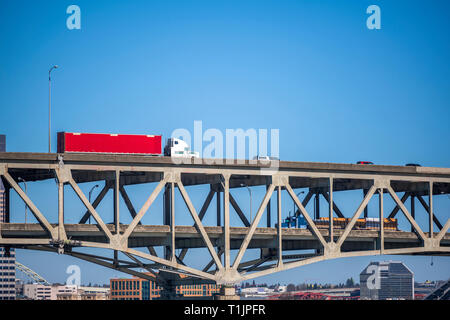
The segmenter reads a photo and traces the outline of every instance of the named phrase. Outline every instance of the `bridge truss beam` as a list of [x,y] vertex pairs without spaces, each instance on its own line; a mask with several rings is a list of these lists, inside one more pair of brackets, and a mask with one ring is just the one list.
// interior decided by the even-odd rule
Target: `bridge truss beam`
[[[443,226],[433,211],[433,198],[437,191],[450,193],[450,173],[437,174],[431,169],[430,174],[392,173],[360,170],[356,171],[297,169],[264,170],[260,167],[199,165],[193,164],[178,165],[166,164],[139,165],[83,162],[64,163],[63,158],[49,163],[18,161],[0,161],[0,175],[8,189],[14,190],[30,209],[41,227],[17,226],[9,222],[0,224],[0,245],[20,248],[53,251],[70,255],[84,260],[145,278],[154,278],[146,273],[134,269],[144,269],[155,276],[160,271],[176,273],[227,285],[325,260],[346,257],[386,254],[411,254],[450,255],[449,218]],[[58,182],[58,222],[52,225],[18,184],[18,172],[37,170],[53,172]],[[417,237],[402,233],[403,238],[385,230],[382,222],[374,237],[373,232],[369,238],[355,230],[355,224],[370,201],[377,194],[379,198],[379,221],[384,219],[383,196],[390,196],[397,205],[390,217],[402,211]],[[165,222],[166,226],[161,226],[159,244],[166,249],[165,257],[158,257],[153,243],[138,240],[136,235],[147,227],[142,224],[142,220],[163,190],[168,190],[169,202]],[[336,229],[333,224],[334,213],[339,217],[345,216],[335,203],[333,194],[344,187],[344,181],[348,181],[351,190],[355,185],[364,190],[364,197],[343,230]],[[266,185],[266,191],[254,217],[249,221],[231,193],[231,189],[241,186],[240,179],[248,179],[246,185]],[[70,186],[87,209],[75,229],[85,230],[77,234],[70,225],[64,223],[64,186]],[[308,230],[294,231],[281,227],[282,204],[281,195],[284,190],[299,208],[296,214],[304,217],[308,226]],[[327,200],[329,207],[329,225],[327,229],[320,228],[305,207],[314,194],[321,195]],[[152,182],[157,184],[140,209],[136,212],[124,185]],[[420,199],[429,216],[428,232],[424,231],[404,204],[411,193]],[[212,260],[201,269],[188,266],[184,260],[190,247],[205,247]],[[194,222],[195,235],[189,227],[177,226],[174,201],[176,188]],[[218,204],[223,206],[223,223],[217,227],[204,226],[203,219],[214,195],[218,195]],[[195,208],[185,185],[210,184],[211,188],[199,212]],[[96,210],[110,188],[114,191],[113,224],[105,223]],[[92,181],[98,181],[106,177],[104,186],[92,205],[78,184],[88,181],[89,177],[94,177]],[[274,192],[277,197],[276,207],[278,224],[276,228],[259,228],[263,213],[270,214],[269,204]],[[124,200],[132,219],[129,225],[120,224],[119,206],[119,196]],[[83,248],[111,249],[114,253],[113,258],[90,255],[79,250]],[[309,182],[309,191],[302,202],[294,190],[299,182]],[[259,259],[242,261],[249,248],[260,248],[261,255]],[[244,227],[235,227],[230,224],[230,203]],[[285,252],[302,246],[306,249],[313,249],[314,253],[296,254],[285,254]],[[372,249],[358,250],[358,241],[367,243],[373,240],[375,244]],[[413,186],[401,199],[396,195],[400,186]],[[96,230],[84,226],[91,215],[95,221]],[[429,203],[425,204],[423,185],[428,188]],[[117,259],[119,251],[128,257],[129,261]],[[433,223],[439,228],[438,232],[433,232]],[[146,248],[148,252],[136,250],[140,247]],[[161,285],[165,285],[164,278],[159,278]],[[223,192],[223,201],[219,196],[218,192]],[[189,232],[193,241],[185,236]],[[176,249],[183,249],[177,256]],[[218,218],[221,209],[218,205]]]

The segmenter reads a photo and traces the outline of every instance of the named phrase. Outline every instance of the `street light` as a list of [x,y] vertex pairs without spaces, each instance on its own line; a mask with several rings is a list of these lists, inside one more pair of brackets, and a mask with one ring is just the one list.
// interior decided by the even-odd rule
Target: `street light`
[[[25,193],[27,193],[27,186],[26,182],[23,178],[19,177],[18,180],[24,183],[25,189]],[[26,203],[25,204],[25,225],[27,222],[27,207],[28,207]]]
[[48,127],[49,131],[48,134],[49,144],[49,148],[48,152],[51,153],[51,71],[54,69],[58,68],[58,65],[55,65],[51,67],[49,71],[49,102]]
[[[91,203],[91,195],[94,189],[100,186],[98,185],[96,185],[92,187],[89,192],[89,203]],[[91,213],[89,216],[89,224],[91,223],[90,219],[91,217]]]
[[246,187],[248,189],[250,197],[250,225],[252,222],[252,193],[251,189],[246,185],[242,184],[239,186],[244,187]]

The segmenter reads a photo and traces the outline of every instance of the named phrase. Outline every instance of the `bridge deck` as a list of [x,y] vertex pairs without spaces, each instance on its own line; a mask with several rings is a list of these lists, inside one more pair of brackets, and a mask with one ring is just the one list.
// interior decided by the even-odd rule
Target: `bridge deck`
[[[62,155],[64,164],[73,167],[72,172],[75,181],[79,183],[114,179],[114,168],[121,168],[121,184],[126,185],[156,182],[161,180],[160,168],[179,168],[183,170],[181,176],[183,184],[187,186],[191,185],[212,184],[218,183],[218,173],[227,170],[232,174],[230,181],[230,188],[240,187],[244,184],[249,186],[266,185],[268,180],[263,171],[267,169],[270,176],[270,165],[255,160],[185,159],[183,164],[175,164],[172,158],[166,157],[134,155],[88,154],[69,153],[65,154],[43,153],[27,153],[5,152],[0,154],[0,163],[7,163],[10,174],[15,178],[21,177],[27,181],[37,181],[55,178],[54,168],[58,165],[58,155]],[[333,191],[342,191],[369,188],[374,175],[388,177],[392,180],[392,187],[399,192],[411,191],[419,195],[426,195],[428,188],[427,180],[432,179],[437,179],[434,183],[433,194],[450,194],[450,168],[422,167],[379,165],[369,165],[305,162],[279,161],[275,170],[289,174],[301,173],[290,177],[290,183],[293,188],[325,188],[329,185],[326,175],[335,174]]]

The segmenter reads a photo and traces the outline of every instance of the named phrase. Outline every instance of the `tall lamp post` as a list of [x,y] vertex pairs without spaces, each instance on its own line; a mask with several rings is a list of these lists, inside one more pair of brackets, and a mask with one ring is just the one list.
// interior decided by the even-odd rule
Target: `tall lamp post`
[[58,65],[55,65],[51,67],[49,71],[49,105],[48,124],[48,130],[49,148],[48,152],[51,153],[51,74],[52,70],[58,68]]
[[[25,189],[25,193],[27,193],[27,186],[26,182],[23,178],[19,177],[18,180],[24,183]],[[25,225],[27,222],[27,207],[28,207],[26,203],[25,205]]]
[[[96,185],[92,187],[89,192],[89,203],[91,203],[91,197],[92,193],[95,188],[99,187],[99,185]],[[91,218],[90,220],[91,216],[91,213],[89,216],[89,225],[91,222]]]

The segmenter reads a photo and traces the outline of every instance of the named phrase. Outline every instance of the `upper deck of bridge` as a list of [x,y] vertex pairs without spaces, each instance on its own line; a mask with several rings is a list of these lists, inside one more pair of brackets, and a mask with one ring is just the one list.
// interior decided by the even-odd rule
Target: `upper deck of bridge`
[[[427,187],[427,181],[435,180],[434,194],[450,193],[450,168],[385,165],[368,165],[341,163],[306,162],[288,161],[278,161],[270,163],[256,160],[216,159],[183,159],[183,163],[176,162],[173,158],[160,156],[83,153],[66,153],[62,154],[50,153],[2,152],[0,156],[0,163],[8,164],[9,172],[16,177],[21,177],[27,181],[36,181],[54,178],[54,173],[49,172],[58,165],[61,156],[65,165],[73,166],[74,179],[78,182],[86,182],[113,179],[113,171],[120,168],[124,184],[132,184],[159,181],[160,177],[151,172],[171,168],[179,168],[183,170],[183,183],[189,185],[218,183],[217,178],[212,177],[219,172],[227,172],[233,175],[233,181],[229,187],[267,185],[266,176],[270,176],[274,172],[285,173],[290,176],[290,182],[293,188],[307,187],[312,188],[326,187],[328,176],[335,176],[335,191],[366,188],[373,176],[385,176],[392,180],[405,181],[397,184],[397,191],[424,191]],[[138,173],[141,169],[147,173]]]

